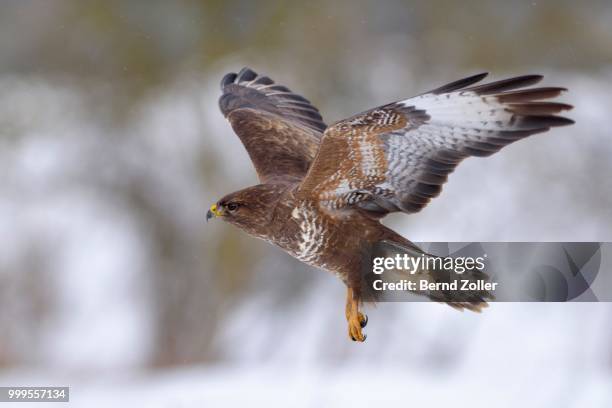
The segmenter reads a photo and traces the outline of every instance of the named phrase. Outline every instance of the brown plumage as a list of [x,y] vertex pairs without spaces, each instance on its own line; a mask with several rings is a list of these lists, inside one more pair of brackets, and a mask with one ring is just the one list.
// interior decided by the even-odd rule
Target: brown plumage
[[[524,88],[540,81],[542,76],[530,75],[474,86],[487,75],[481,74],[459,80],[418,96],[372,109],[327,127],[317,109],[304,98],[245,67],[239,74],[229,73],[221,81],[222,95],[218,104],[246,148],[262,184],[231,193],[212,206],[206,218],[218,216],[252,235],[273,243],[301,261],[336,274],[347,286],[346,316],[351,339],[359,341],[366,340],[362,330],[368,319],[359,309],[363,301],[376,301],[376,294],[367,288],[367,274],[372,271],[372,256],[419,255],[424,254],[418,247],[380,223],[379,219],[392,212],[416,213],[439,193],[448,176],[463,159],[472,156],[487,156],[522,138],[573,122],[556,114],[572,107],[565,104],[541,101],[559,96],[563,88]],[[420,294],[460,309],[479,311],[492,296],[486,291],[447,293],[428,291]],[[444,281],[444,276],[437,270],[423,270],[418,273],[433,282]],[[487,276],[476,270],[462,277],[474,280]]]

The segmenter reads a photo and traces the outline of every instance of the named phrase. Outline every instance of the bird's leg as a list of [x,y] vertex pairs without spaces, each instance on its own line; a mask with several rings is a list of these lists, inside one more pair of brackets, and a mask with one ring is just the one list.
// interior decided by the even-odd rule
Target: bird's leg
[[355,297],[352,289],[348,287],[347,292],[346,307],[345,312],[348,325],[348,330],[349,336],[352,340],[361,342],[365,341],[367,336],[362,333],[362,329],[366,326],[368,320],[367,316],[359,311],[359,300]]

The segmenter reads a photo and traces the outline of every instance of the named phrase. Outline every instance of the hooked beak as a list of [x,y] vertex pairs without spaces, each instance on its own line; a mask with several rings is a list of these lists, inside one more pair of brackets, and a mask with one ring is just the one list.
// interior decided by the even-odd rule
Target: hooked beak
[[220,209],[217,205],[218,204],[213,204],[207,212],[206,217],[206,221],[208,222],[211,218],[223,215],[222,211]]

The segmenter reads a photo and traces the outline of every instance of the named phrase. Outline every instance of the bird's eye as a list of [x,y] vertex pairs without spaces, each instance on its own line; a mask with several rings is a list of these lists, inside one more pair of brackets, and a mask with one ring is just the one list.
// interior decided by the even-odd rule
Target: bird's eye
[[235,211],[238,207],[238,204],[236,203],[228,203],[226,207],[230,212],[231,212]]

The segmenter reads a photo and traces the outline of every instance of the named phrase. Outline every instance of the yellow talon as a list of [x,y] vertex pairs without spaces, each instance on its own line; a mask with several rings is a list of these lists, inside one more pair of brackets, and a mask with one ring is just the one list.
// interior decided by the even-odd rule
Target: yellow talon
[[354,341],[363,342],[367,337],[362,330],[367,323],[367,316],[359,311],[359,301],[353,297],[353,290],[348,287],[347,294],[347,300],[345,312],[348,325],[348,330],[349,338]]

